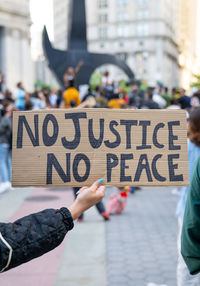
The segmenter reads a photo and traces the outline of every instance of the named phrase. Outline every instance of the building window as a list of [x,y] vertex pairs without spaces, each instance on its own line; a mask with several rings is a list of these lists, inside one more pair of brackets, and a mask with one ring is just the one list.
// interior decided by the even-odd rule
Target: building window
[[137,52],[136,54],[136,58],[137,62],[142,62],[144,59],[144,61],[148,60],[149,56],[149,53],[146,51],[142,52]]
[[99,8],[107,8],[108,6],[108,0],[99,0],[98,4]]
[[118,25],[117,29],[117,33],[118,37],[128,37],[129,35],[129,26],[127,25]]
[[124,7],[126,7],[128,4],[128,0],[117,0],[117,5],[119,8]]
[[108,21],[108,15],[106,14],[99,14],[99,23],[107,23]]
[[149,17],[149,11],[145,10],[144,11],[142,10],[139,11],[138,10],[136,15],[138,16],[136,16],[138,20],[148,19],[147,18]]
[[141,53],[137,53],[136,56],[137,63],[138,62],[142,62],[143,58]]
[[149,0],[137,0],[138,5],[143,6],[143,5],[147,5],[149,2]]
[[119,59],[126,62],[127,58],[127,53],[118,53],[117,56]]
[[137,24],[136,28],[136,32],[137,36],[147,36],[149,33],[149,25],[147,24]]
[[142,53],[143,60],[146,61],[147,61],[149,57],[149,53],[145,51]]
[[107,27],[100,27],[99,30],[99,38],[102,39],[106,39],[108,35],[108,31]]
[[120,12],[119,14],[118,12],[117,18],[118,22],[128,21],[128,13],[126,12]]
[[140,76],[141,75],[143,74],[143,66],[141,65],[140,64],[137,68],[137,72]]

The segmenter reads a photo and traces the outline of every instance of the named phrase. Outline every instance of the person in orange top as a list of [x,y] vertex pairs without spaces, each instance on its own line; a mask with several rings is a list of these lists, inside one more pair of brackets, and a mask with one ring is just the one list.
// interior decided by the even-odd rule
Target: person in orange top
[[121,108],[124,108],[126,104],[125,100],[123,98],[119,98],[119,95],[117,94],[115,94],[112,99],[108,102],[108,107],[111,108],[119,108],[117,109]]
[[70,81],[69,82],[69,86],[63,93],[63,97],[65,109],[66,108],[76,107],[79,106],[81,102],[78,90],[74,87],[74,81],[72,80]]

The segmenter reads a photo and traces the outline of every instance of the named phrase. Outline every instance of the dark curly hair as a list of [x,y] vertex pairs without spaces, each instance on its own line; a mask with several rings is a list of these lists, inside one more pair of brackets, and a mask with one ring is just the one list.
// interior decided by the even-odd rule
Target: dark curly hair
[[189,129],[188,136],[191,141],[197,146],[200,146],[200,108],[195,108],[190,111],[189,122],[188,121],[189,125],[188,127]]

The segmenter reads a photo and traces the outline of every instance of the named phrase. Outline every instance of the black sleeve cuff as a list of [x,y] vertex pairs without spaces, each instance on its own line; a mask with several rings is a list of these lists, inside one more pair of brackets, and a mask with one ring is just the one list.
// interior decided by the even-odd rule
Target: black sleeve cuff
[[68,231],[72,229],[74,227],[74,223],[70,212],[68,209],[63,207],[64,208],[62,208],[59,210],[63,217],[64,224],[65,224]]

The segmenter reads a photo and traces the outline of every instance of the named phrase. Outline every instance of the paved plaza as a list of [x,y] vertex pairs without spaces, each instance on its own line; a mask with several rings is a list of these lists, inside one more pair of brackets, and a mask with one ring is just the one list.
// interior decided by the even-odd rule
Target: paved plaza
[[[177,196],[172,195],[171,188],[143,188],[134,194],[130,194],[126,210],[120,215],[116,216],[112,216],[110,221],[104,222],[94,207],[85,214],[85,220],[82,224],[76,222],[74,230],[69,233],[62,244],[58,248],[47,254],[41,257],[1,275],[0,278],[0,285],[5,286],[81,286],[148,286],[160,285],[176,286],[176,272],[177,252],[176,247],[177,225],[175,214]],[[71,190],[61,189],[16,189],[0,196],[0,217],[1,221],[13,221],[20,217],[30,213],[39,211],[45,208],[58,208],[62,206],[69,206],[73,200],[73,194]],[[113,189],[107,188],[105,202]]]

